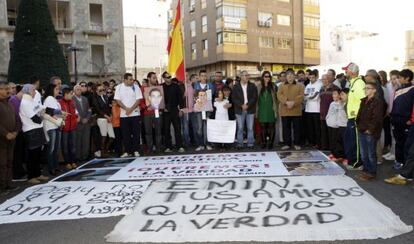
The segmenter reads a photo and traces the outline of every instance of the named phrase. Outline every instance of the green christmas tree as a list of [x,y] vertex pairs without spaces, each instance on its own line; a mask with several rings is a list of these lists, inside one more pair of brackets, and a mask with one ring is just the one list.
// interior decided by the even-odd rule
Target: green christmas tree
[[61,77],[63,83],[69,83],[70,81],[67,64],[55,30],[48,7],[47,0],[22,0],[19,7],[16,27],[14,35],[14,47],[11,56],[9,65],[8,76],[9,81],[17,83],[28,82],[31,76],[37,76],[41,82],[41,86],[48,84],[49,80],[52,76],[57,76]]

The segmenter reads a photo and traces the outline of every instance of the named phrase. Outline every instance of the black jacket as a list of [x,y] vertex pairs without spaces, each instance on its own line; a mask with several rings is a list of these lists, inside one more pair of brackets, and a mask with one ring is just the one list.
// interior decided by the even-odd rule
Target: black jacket
[[[242,87],[240,83],[234,86],[231,96],[235,113],[236,114],[242,114],[242,110],[241,106],[245,103],[244,101],[244,97]],[[248,114],[255,114],[256,112],[256,106],[258,98],[258,94],[257,90],[256,85],[250,82],[249,81],[247,87],[248,107],[248,111],[247,109]]]
[[107,96],[103,96],[104,100],[100,96],[96,95],[95,94],[92,98],[92,101],[94,112],[97,114],[98,118],[105,118],[104,114],[105,115],[110,116],[112,111],[110,106],[109,101]]
[[174,83],[169,84],[168,86],[165,82],[163,85],[164,94],[165,108],[168,111],[163,111],[166,112],[178,112],[179,108],[183,108],[184,106],[183,93],[181,89],[178,84]]

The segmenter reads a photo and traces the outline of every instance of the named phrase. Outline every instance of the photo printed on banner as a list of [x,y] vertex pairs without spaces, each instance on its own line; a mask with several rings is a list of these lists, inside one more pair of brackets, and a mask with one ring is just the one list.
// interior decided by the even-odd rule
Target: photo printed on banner
[[78,167],[77,169],[88,169],[107,168],[121,168],[126,166],[135,160],[137,158],[106,158],[102,159],[94,159]]
[[313,162],[324,161],[329,161],[329,158],[324,154],[320,151],[314,150],[315,151],[308,150],[310,151],[279,151],[277,152],[280,158],[283,162],[283,163],[290,162],[304,162],[309,161]]
[[23,192],[0,205],[0,224],[8,223],[59,220],[107,217],[130,214],[151,182],[150,181],[132,182],[87,182],[53,182],[28,188]]
[[308,162],[292,162],[284,163],[285,166],[291,175],[296,176],[329,175],[344,175],[345,173],[344,169],[341,168],[337,163],[330,161],[310,161]]
[[88,181],[103,182],[108,181],[106,180],[121,169],[119,168],[104,168],[100,169],[87,169],[73,170],[52,180],[54,182],[76,181]]
[[106,237],[109,242],[170,243],[181,242],[257,242],[328,241],[388,238],[410,232],[414,229],[402,222],[399,217],[364,190],[348,176],[310,176],[264,177],[221,179],[173,179],[153,182],[131,215],[124,217]]

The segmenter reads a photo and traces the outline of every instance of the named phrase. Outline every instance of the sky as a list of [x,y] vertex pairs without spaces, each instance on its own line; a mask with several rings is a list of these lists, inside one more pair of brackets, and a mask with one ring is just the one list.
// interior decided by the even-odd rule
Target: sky
[[170,6],[171,0],[123,0],[124,26],[133,26],[151,28],[163,29],[167,29],[167,13]]

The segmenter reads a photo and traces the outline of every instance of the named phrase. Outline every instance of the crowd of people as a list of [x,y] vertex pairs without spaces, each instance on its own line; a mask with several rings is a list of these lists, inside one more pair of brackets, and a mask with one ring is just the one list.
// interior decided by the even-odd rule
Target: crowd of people
[[[412,180],[414,168],[414,97],[413,72],[408,69],[391,71],[388,76],[385,71],[368,70],[364,76],[360,74],[358,65],[351,63],[343,68],[344,73],[338,74],[332,69],[321,75],[318,70],[295,71],[290,69],[275,75],[265,70],[258,79],[252,79],[247,71],[242,71],[237,77],[224,79],[222,72],[216,72],[211,80],[204,69],[197,74],[188,74],[186,81],[180,82],[167,72],[162,73],[160,82],[156,73],[151,72],[140,82],[134,79],[132,74],[126,73],[119,85],[115,80],[100,83],[82,81],[77,84],[65,85],[59,77],[51,77],[47,87],[40,87],[40,80],[34,77],[23,84],[16,84],[0,81],[0,179],[0,190],[6,192],[14,189],[12,180],[26,180],[31,184],[38,184],[63,172],[59,162],[63,161],[67,170],[76,168],[78,164],[93,158],[110,157],[138,157],[142,155],[156,155],[174,152],[183,153],[187,150],[201,151],[226,150],[232,147],[241,150],[246,147],[251,150],[257,147],[268,150],[278,147],[282,150],[300,150],[304,147],[328,151],[330,159],[343,164],[351,170],[361,170],[360,179],[368,181],[376,178],[377,166],[385,160],[393,160],[398,174],[385,180],[392,184],[407,184]],[[237,127],[234,144],[212,144],[207,139],[207,119],[236,121]],[[144,96],[144,88],[154,86],[161,87],[162,91],[155,88],[151,94],[155,99],[164,99],[164,109],[156,109],[148,104]],[[209,106],[199,107],[200,98],[206,98]],[[42,165],[47,163],[48,174],[42,173]]]

